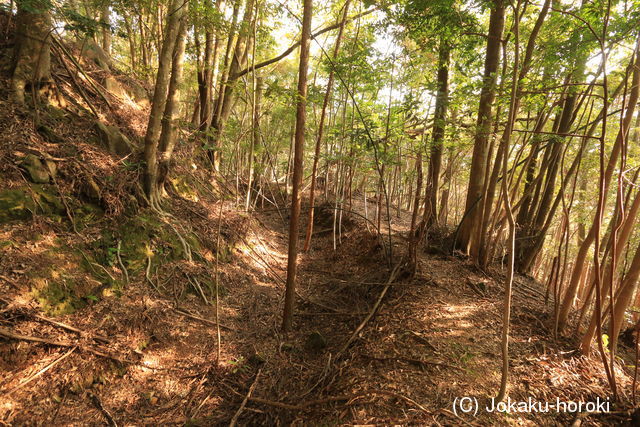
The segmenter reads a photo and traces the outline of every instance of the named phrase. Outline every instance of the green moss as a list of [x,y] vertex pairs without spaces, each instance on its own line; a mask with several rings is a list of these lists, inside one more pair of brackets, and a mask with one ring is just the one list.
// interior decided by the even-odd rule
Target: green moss
[[81,206],[74,210],[74,214],[73,214],[76,224],[77,229],[81,230],[85,228],[90,224],[100,219],[104,215],[104,211],[98,206],[91,203],[83,203]]
[[60,216],[64,214],[65,210],[64,205],[56,193],[55,188],[50,185],[44,184],[33,184],[26,186],[0,191],[0,224],[15,220],[25,220],[31,218],[34,213],[50,216]]
[[176,191],[182,198],[195,202],[199,202],[199,197],[198,193],[193,189],[197,188],[195,183],[189,182],[188,177],[184,176],[177,176],[179,177],[169,179],[170,181]]
[[34,280],[34,285],[32,288],[32,293],[34,297],[40,304],[43,310],[49,315],[55,316],[73,313],[76,310],[85,306],[85,302],[80,298],[74,295],[73,288],[75,287],[73,283],[62,277],[60,281],[54,282],[44,279],[40,279]]
[[[175,231],[168,225],[162,222],[154,216],[143,212],[127,220],[115,230],[104,231],[100,240],[94,243],[93,250],[97,262],[105,267],[117,265],[117,253],[118,241],[120,241],[120,257],[130,274],[146,270],[149,256],[154,264],[158,264],[160,259],[166,261],[177,260],[186,258],[184,247]],[[201,246],[195,235],[186,233],[183,237],[191,249],[193,258],[200,257],[199,253]]]
[[65,211],[65,207],[61,200],[57,195],[55,187],[47,184],[32,184],[31,187],[34,196],[37,200],[37,204],[41,211],[40,213],[47,215],[63,215]]
[[23,189],[11,189],[0,192],[0,224],[3,223],[14,220],[24,220],[30,218],[35,210],[35,204],[30,194]]

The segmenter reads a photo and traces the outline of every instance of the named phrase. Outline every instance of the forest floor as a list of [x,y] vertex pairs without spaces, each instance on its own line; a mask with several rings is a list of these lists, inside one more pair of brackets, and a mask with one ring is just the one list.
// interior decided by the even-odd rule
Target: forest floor
[[[409,279],[400,275],[391,285],[377,313],[343,352],[342,347],[373,307],[390,274],[384,251],[371,227],[358,216],[344,214],[340,239],[333,250],[332,211],[326,204],[318,212],[312,249],[300,256],[294,333],[283,335],[280,328],[286,261],[286,212],[267,208],[247,216],[227,201],[223,209],[222,237],[237,241],[226,260],[219,265],[220,289],[221,358],[218,362],[214,307],[193,292],[188,293],[178,265],[159,279],[160,293],[150,285],[144,272],[132,276],[121,295],[106,294],[70,315],[48,317],[29,296],[28,273],[38,261],[63,267],[74,260],[41,257],[55,241],[78,238],[70,233],[36,239],[48,226],[36,220],[3,228],[2,239],[13,243],[3,250],[0,313],[0,331],[7,340],[0,340],[1,368],[0,420],[5,424],[82,425],[225,425],[238,413],[239,425],[341,425],[345,424],[510,425],[571,424],[577,413],[490,413],[483,409],[497,391],[500,379],[501,275],[487,276],[463,259],[449,255],[420,253],[417,276]],[[518,401],[592,401],[607,396],[606,382],[599,360],[580,357],[573,352],[576,343],[553,339],[548,329],[549,319],[542,286],[519,276],[516,280],[512,324],[510,397]],[[172,208],[178,228],[190,226],[196,235],[216,235],[220,204],[213,201],[174,200]],[[464,397],[477,398],[481,407],[476,416],[452,412],[455,399]],[[395,254],[403,253],[407,213],[392,228]],[[617,423],[628,418],[622,413],[584,416],[584,425]],[[629,371],[617,369],[618,386],[626,393],[630,390]],[[213,264],[204,275],[216,276]],[[362,202],[352,208],[362,212]]]

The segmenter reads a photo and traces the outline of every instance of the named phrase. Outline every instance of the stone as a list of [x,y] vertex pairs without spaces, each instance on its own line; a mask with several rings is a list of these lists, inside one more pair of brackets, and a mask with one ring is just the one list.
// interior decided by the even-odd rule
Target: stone
[[108,125],[98,121],[96,124],[97,132],[103,145],[110,153],[121,156],[126,156],[132,153],[135,148],[129,139],[123,134],[120,131],[117,127]]
[[52,185],[47,185],[31,184],[33,185],[0,191],[0,224],[16,220],[25,220],[31,218],[35,212],[47,215],[63,215],[65,211],[64,205],[60,199],[55,193],[55,189]]
[[57,176],[57,165],[54,161],[46,159],[44,163],[51,177],[54,178]]
[[105,71],[110,71],[111,61],[109,57],[100,46],[96,44],[93,40],[88,38],[78,43],[82,46],[81,55],[85,58],[92,61],[101,68]]
[[311,350],[316,351],[320,351],[327,347],[327,342],[325,337],[319,332],[315,331],[308,336],[306,342],[306,347]]
[[22,189],[10,189],[8,190],[0,191],[0,224],[1,224],[14,220],[24,220],[30,218],[35,208],[35,204],[27,192]]
[[104,81],[104,87],[112,94],[124,100],[128,95],[127,91],[123,87],[113,76],[107,76]]
[[140,84],[133,80],[129,80],[125,85],[125,89],[128,93],[131,99],[132,99],[139,105],[145,107],[150,105],[150,99],[148,91]]
[[50,179],[50,173],[47,166],[36,156],[33,154],[28,154],[22,161],[20,165],[28,174],[30,179],[32,182],[41,184],[48,183]]
[[99,186],[91,176],[86,175],[84,184],[82,187],[82,193],[92,201],[100,201],[101,197],[101,191]]

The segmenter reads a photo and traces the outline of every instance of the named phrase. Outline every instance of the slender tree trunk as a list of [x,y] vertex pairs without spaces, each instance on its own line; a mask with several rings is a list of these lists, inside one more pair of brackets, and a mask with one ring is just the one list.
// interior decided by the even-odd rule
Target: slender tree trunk
[[[634,63],[632,81],[624,118],[612,149],[606,169],[603,172],[603,203],[606,202],[607,194],[610,184],[612,175],[616,167],[617,161],[621,151],[622,144],[628,133],[630,124],[633,117],[638,100],[640,84],[640,53],[637,48],[640,47],[640,36],[638,42],[632,63]],[[566,325],[570,311],[572,307],[588,252],[595,239],[599,227],[596,226],[597,221],[594,221],[588,233],[579,249],[575,259],[572,274],[559,311],[558,322],[558,331],[561,332]]]
[[296,125],[294,154],[293,189],[289,229],[289,240],[287,274],[282,327],[284,332],[290,331],[292,326],[295,302],[295,287],[296,283],[298,238],[301,201],[300,195],[302,183],[306,112],[307,80],[312,14],[312,0],[303,0],[303,14],[302,31],[298,80],[298,96],[296,112]]
[[437,199],[439,188],[442,159],[442,148],[446,125],[446,119],[449,90],[448,88],[450,53],[451,49],[447,41],[442,37],[440,41],[437,77],[437,90],[433,131],[428,168],[423,223],[423,233],[437,222],[438,218],[437,211],[438,204]]
[[256,77],[256,82],[254,90],[255,96],[253,110],[253,124],[252,141],[249,153],[249,170],[248,177],[247,194],[245,206],[245,211],[249,209],[251,198],[251,193],[253,188],[257,188],[259,184],[258,179],[259,179],[258,174],[254,165],[256,152],[257,152],[260,145],[260,126],[261,104],[263,85],[263,81],[262,77]]
[[241,26],[239,30],[228,71],[225,81],[221,84],[216,107],[212,121],[214,131],[209,143],[212,147],[209,151],[209,156],[212,162],[214,172],[219,170],[220,158],[220,141],[227,121],[231,112],[235,99],[234,95],[235,83],[238,79],[237,72],[246,66],[248,54],[250,48],[251,32],[250,30],[255,10],[255,0],[247,0]]

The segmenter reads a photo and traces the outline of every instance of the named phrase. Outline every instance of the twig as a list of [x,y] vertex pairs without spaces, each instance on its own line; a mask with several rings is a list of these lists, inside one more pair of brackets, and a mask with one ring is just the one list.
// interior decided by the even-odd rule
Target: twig
[[9,394],[21,388],[46,372],[51,368],[69,356],[73,352],[78,348],[74,347],[67,352],[50,363],[42,369],[37,372],[29,377],[24,381],[7,392]]
[[128,272],[125,266],[124,265],[120,255],[121,247],[121,240],[118,241],[118,242],[116,254],[117,259],[120,266],[122,268],[126,283],[127,287],[129,284],[129,277]]
[[95,405],[102,413],[107,420],[109,426],[113,427],[117,427],[117,424],[112,416],[108,411],[102,404],[99,398],[96,394],[90,393],[90,395]]
[[215,322],[195,315],[189,312],[176,308],[172,309],[178,313],[186,317],[203,322],[204,323],[214,326],[216,326],[219,324],[221,328],[232,331],[237,331],[234,328],[224,325]]
[[238,419],[244,409],[256,386],[261,373],[261,369],[259,369],[253,382],[249,389],[248,393],[244,398],[240,406],[234,415],[228,427],[235,427]]
[[388,280],[386,284],[369,314],[366,316],[360,324],[354,331],[347,341],[337,353],[335,359],[338,359],[351,344],[357,336],[364,328],[377,311],[383,299],[390,287],[392,282],[394,281],[401,263],[398,263],[392,270]]

